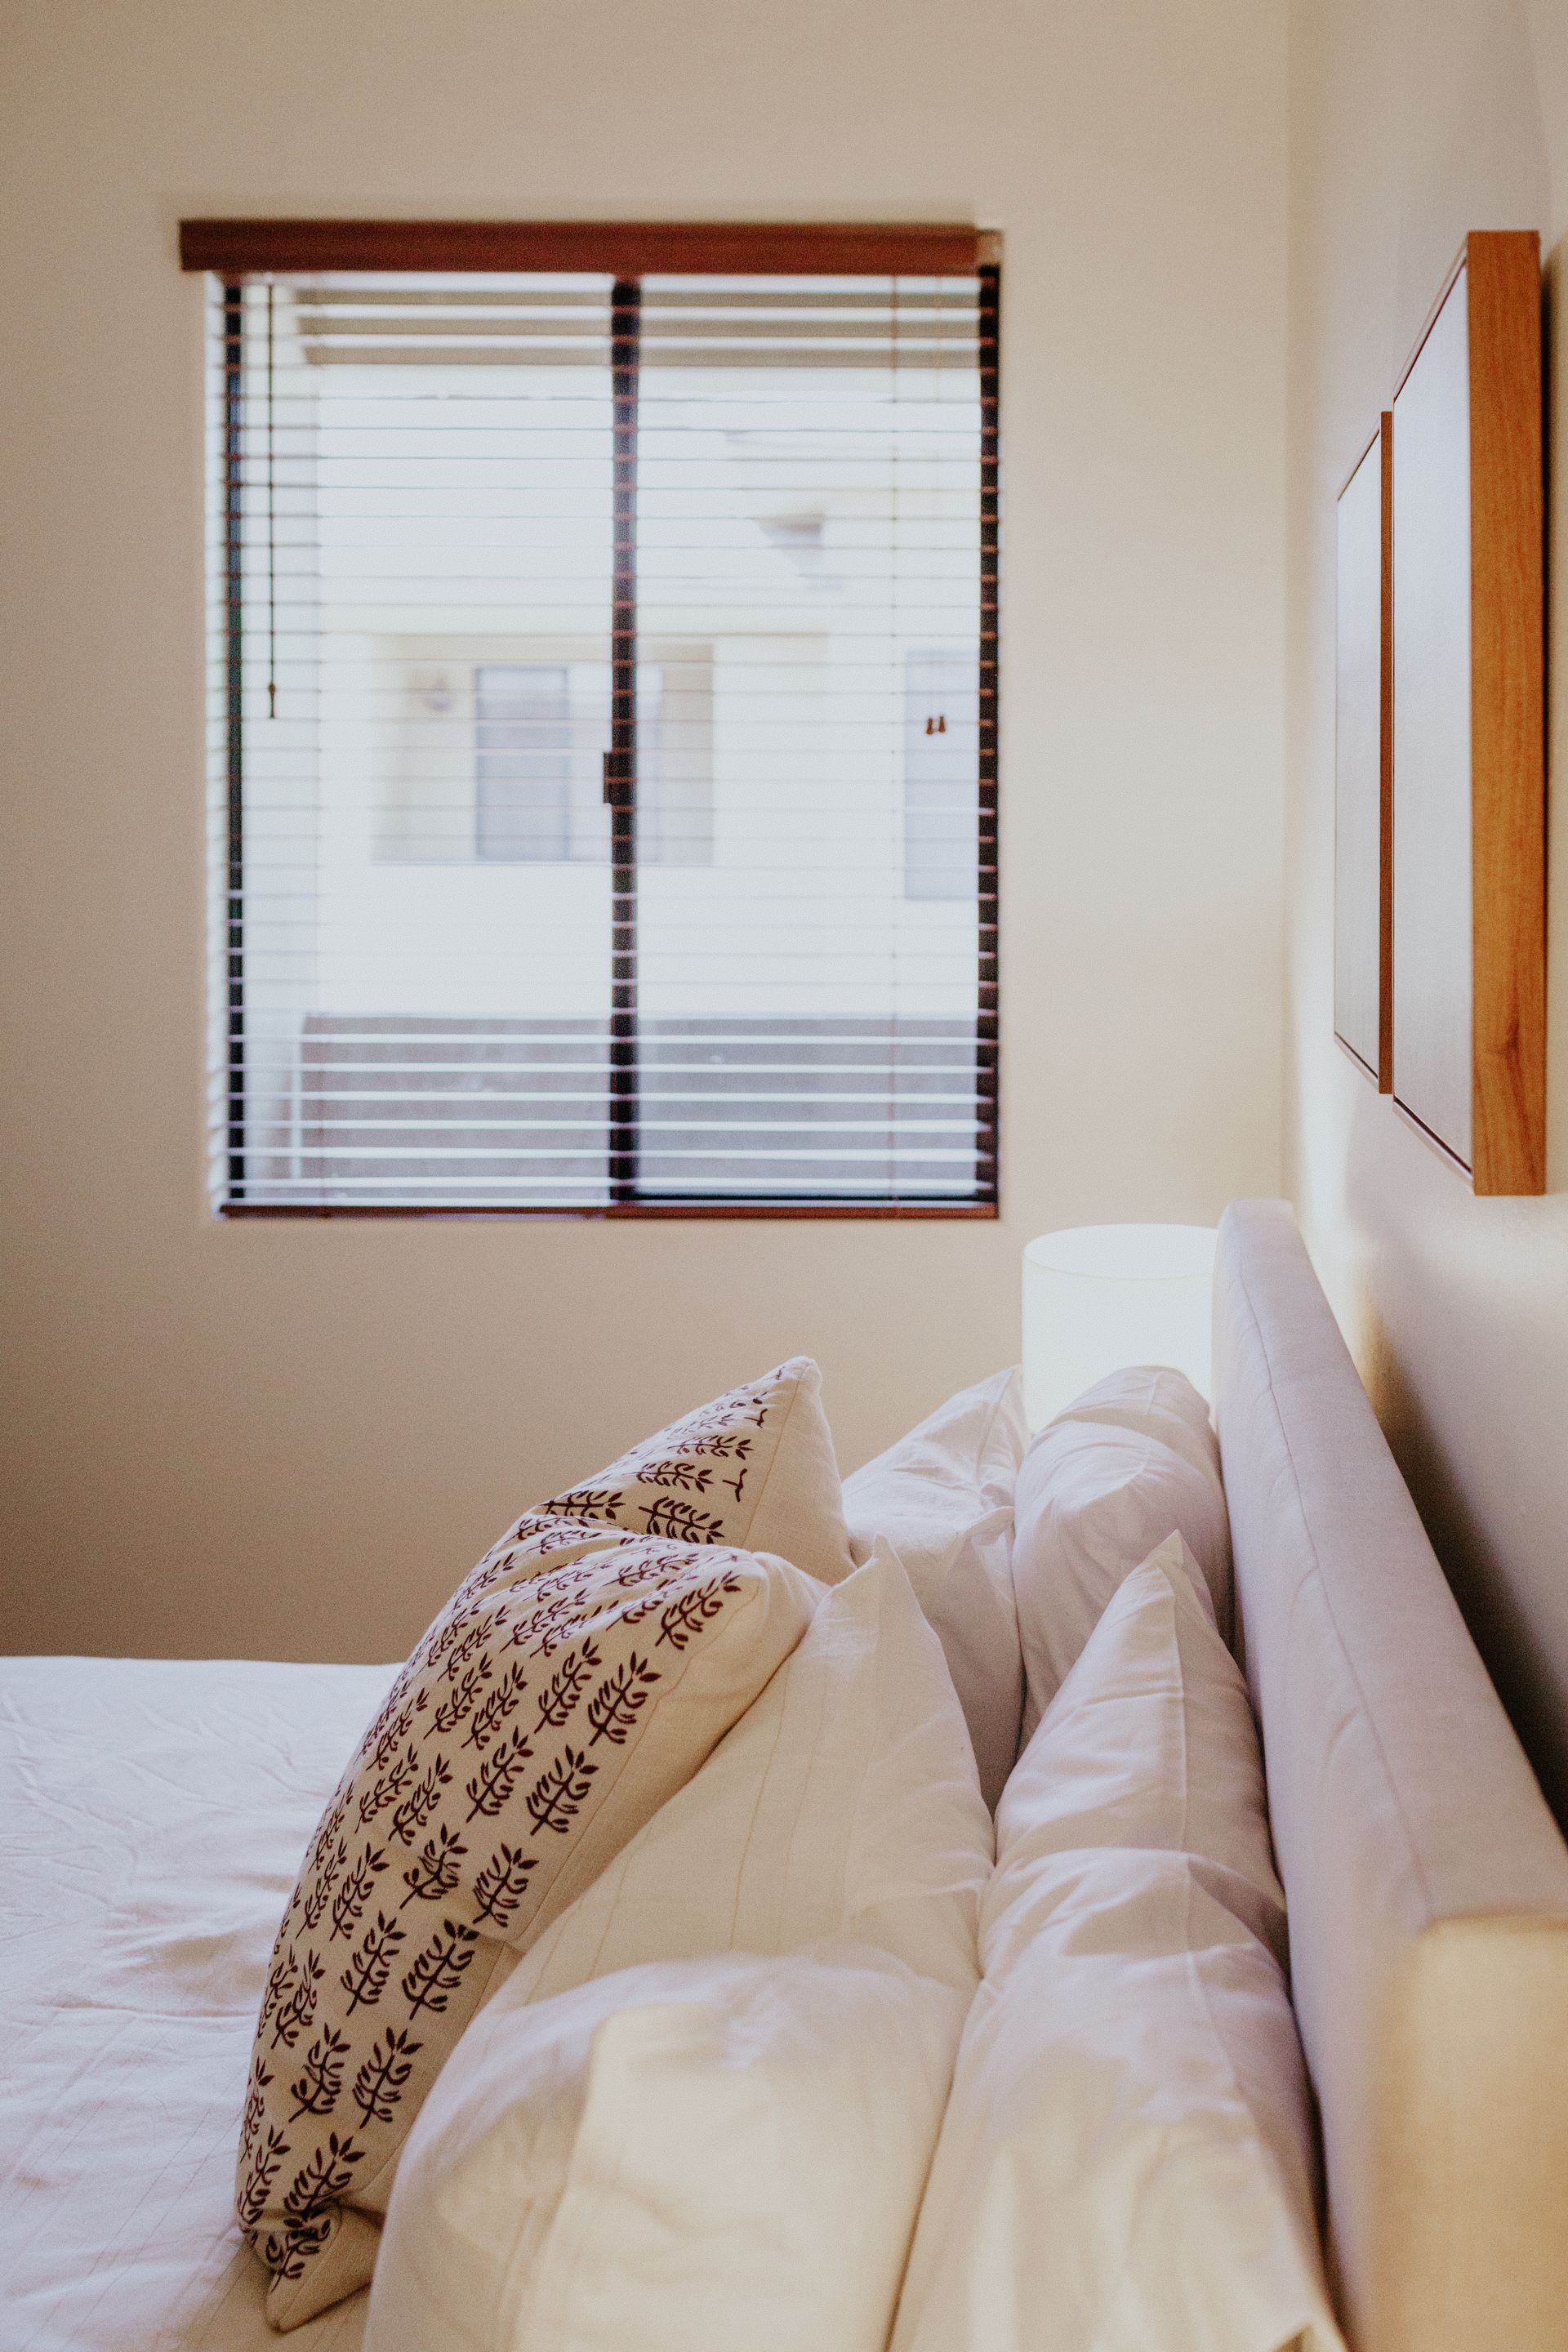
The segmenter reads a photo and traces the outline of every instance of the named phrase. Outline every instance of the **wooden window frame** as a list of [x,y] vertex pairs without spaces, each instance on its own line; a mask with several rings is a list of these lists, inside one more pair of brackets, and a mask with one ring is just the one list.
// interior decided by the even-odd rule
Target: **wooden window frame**
[[[619,980],[635,961],[635,887],[622,887],[635,813],[616,797],[609,762],[605,779],[614,824],[611,1199],[597,1204],[277,1203],[230,1199],[218,1204],[223,1218],[675,1219],[995,1221],[1001,1216],[998,1098],[999,1057],[997,851],[1000,447],[999,234],[964,224],[420,221],[210,217],[181,221],[178,249],[183,271],[217,275],[228,289],[249,276],[335,271],[586,272],[613,278],[616,318],[630,319],[644,275],[975,275],[980,280],[981,435],[978,826],[980,892],[977,989],[977,1157],[991,1169],[988,1197],[969,1202],[675,1201],[634,1199],[637,1140],[635,1044]],[[611,761],[635,752],[635,645],[623,623],[621,509],[635,504],[635,451],[616,429],[616,583]],[[243,867],[239,722],[232,691],[228,716],[229,820],[226,971],[230,1034],[244,1023],[243,914],[238,894]],[[237,418],[226,415],[229,632],[237,629]],[[228,1169],[243,1177],[244,1108],[230,1087]],[[624,404],[620,365],[616,365],[617,425]]]
[[208,218],[180,223],[181,268],[230,278],[257,274],[331,271],[558,271],[595,273],[629,280],[660,273],[794,275],[966,275],[1000,261],[1000,236],[967,226],[917,224],[794,224],[442,221]]

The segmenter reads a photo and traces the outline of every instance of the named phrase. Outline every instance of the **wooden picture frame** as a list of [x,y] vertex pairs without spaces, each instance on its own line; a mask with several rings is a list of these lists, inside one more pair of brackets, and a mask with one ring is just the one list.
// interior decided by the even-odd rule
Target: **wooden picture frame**
[[1545,968],[1544,534],[1540,250],[1535,232],[1471,232],[1456,260],[1397,387],[1393,404],[1393,1098],[1397,1108],[1482,1195],[1539,1193],[1545,1189]]
[[1392,418],[1386,411],[1340,493],[1336,509],[1336,600],[1334,1033],[1342,1050],[1384,1095],[1393,1084],[1392,864]]

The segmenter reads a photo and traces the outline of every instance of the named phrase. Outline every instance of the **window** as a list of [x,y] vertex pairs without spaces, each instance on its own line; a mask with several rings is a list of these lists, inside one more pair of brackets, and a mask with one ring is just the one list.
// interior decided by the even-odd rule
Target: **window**
[[185,263],[210,271],[210,759],[216,957],[214,1197],[222,1211],[989,1212],[995,1200],[996,266],[974,231],[776,231],[187,223]]

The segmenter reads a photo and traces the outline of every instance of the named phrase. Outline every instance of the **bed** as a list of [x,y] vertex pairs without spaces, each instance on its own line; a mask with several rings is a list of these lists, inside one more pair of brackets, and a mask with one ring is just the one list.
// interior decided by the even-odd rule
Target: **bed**
[[[1287,1208],[1256,1202],[1232,1207],[1222,1226],[1215,1290],[1215,1404],[1234,1547],[1240,1649],[1263,1735],[1275,1848],[1288,1896],[1294,2000],[1323,2127],[1329,2259],[1350,2338],[1364,2352],[1568,2345],[1568,1855],[1465,1630],[1373,1416]],[[3,2342],[16,2352],[248,2352],[276,2342],[262,2315],[262,2275],[230,2216],[239,2096],[271,1939],[310,1830],[394,1668],[27,1659],[8,1661],[1,1678],[0,1834],[7,1894],[0,1948],[8,2023],[0,2149]],[[362,2294],[297,2331],[303,2352],[352,2352],[364,2324]]]
[[[0,1839],[6,1898],[0,1933],[0,1986],[7,2023],[0,2141],[0,2336],[8,2352],[256,2351],[278,2344],[263,2315],[263,2274],[233,2225],[233,2178],[238,2108],[272,1937],[306,1843],[346,1757],[383,1696],[395,1667],[143,1662],[42,1657],[8,1660],[1,1685]],[[363,2329],[363,2294],[298,2332],[311,2352],[353,2352]]]

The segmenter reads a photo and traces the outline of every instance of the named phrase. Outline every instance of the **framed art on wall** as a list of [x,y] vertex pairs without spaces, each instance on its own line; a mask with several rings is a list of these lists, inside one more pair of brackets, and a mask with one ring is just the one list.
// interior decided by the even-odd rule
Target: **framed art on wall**
[[1543,528],[1540,259],[1535,232],[1471,232],[1399,383],[1392,411],[1393,1095],[1396,1107],[1482,1194],[1542,1192],[1545,1182],[1545,863]]
[[1383,1094],[1392,1086],[1392,972],[1391,557],[1392,436],[1386,413],[1339,496],[1336,518],[1335,908],[1334,1025],[1337,1041]]

